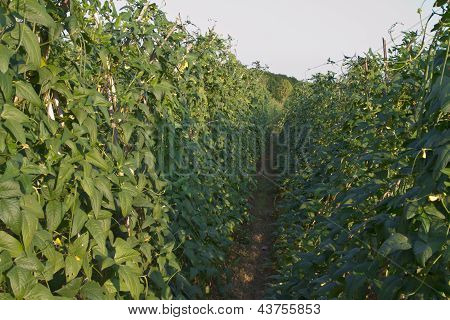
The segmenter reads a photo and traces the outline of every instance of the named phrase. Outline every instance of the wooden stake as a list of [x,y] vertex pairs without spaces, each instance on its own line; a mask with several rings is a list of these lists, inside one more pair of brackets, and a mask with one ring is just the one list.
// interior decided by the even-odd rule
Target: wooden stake
[[387,44],[385,39],[383,36],[383,46],[384,58],[385,76],[385,80],[387,83],[388,79],[388,59]]
[[384,59],[385,63],[387,63],[387,44],[385,39],[383,36],[382,41],[383,39],[383,43]]

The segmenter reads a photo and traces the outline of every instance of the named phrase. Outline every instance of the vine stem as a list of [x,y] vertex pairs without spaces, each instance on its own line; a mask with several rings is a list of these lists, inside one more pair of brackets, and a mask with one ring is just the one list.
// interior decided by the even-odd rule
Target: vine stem
[[448,60],[450,49],[450,34],[447,40],[448,44],[447,45],[447,49],[446,51],[445,60],[442,68],[442,72],[440,82],[440,86],[442,86],[444,75],[445,74],[445,70]]

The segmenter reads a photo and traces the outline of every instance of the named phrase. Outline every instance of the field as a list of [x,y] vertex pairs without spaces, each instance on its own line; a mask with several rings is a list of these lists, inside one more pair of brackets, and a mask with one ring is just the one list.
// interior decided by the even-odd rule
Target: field
[[306,81],[273,74],[257,63],[245,67],[232,52],[230,42],[213,32],[193,33],[188,22],[170,21],[157,6],[142,0],[133,0],[118,11],[113,1],[63,0],[0,0],[0,299],[446,299],[450,297],[449,269],[450,101],[450,17],[447,0],[436,0],[435,15],[439,18],[429,39],[420,31],[410,31],[384,55],[371,51],[363,56],[344,59],[342,74],[318,73]]

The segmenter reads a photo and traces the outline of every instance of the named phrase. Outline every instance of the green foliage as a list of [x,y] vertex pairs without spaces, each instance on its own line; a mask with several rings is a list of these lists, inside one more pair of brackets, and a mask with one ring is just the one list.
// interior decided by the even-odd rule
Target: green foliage
[[[261,71],[243,67],[230,52],[228,43],[214,34],[191,35],[181,26],[169,21],[157,7],[144,1],[128,1],[128,6],[118,12],[112,1],[82,0],[76,1],[0,0],[0,182],[0,298],[33,299],[66,298],[89,299],[114,299],[195,298],[204,297],[209,283],[221,275],[228,246],[235,227],[246,219],[248,195],[254,184],[250,177],[237,170],[230,173],[227,169],[255,165],[254,143],[261,143],[256,126],[269,120],[263,115],[270,96],[261,80]],[[224,156],[224,136],[237,133],[242,137],[243,144]]]
[[285,178],[276,235],[277,275],[270,293],[271,298],[306,299],[448,299],[450,295],[449,278],[449,219],[450,197],[448,193],[450,149],[449,114],[449,25],[448,3],[442,1],[443,17],[434,29],[435,35],[430,47],[423,48],[421,36],[415,32],[406,34],[403,43],[391,49],[386,73],[383,58],[370,52],[367,57],[346,61],[346,73],[339,77],[332,73],[315,75],[311,82],[298,84],[291,99],[284,134],[299,127],[310,133],[301,148],[295,140],[284,152],[293,155],[291,166],[294,172]]
[[273,98],[280,103],[284,104],[291,94],[293,90],[293,86],[298,83],[297,79],[289,77],[282,75],[272,74],[267,72],[265,75],[265,79],[267,87]]

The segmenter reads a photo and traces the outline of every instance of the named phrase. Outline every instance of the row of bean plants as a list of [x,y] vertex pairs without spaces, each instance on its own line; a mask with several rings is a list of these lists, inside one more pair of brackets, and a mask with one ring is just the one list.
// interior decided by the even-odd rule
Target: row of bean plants
[[389,57],[386,62],[379,53],[369,52],[366,56],[345,59],[342,76],[331,73],[315,75],[311,80],[295,86],[293,96],[288,103],[289,113],[282,135],[289,145],[280,147],[280,153],[290,157],[288,174],[283,179],[275,246],[277,271],[269,294],[271,298],[306,299],[446,299],[450,298],[449,275],[449,220],[450,198],[449,189],[450,131],[450,70],[449,66],[450,32],[450,15],[447,1],[437,1],[434,9],[439,22],[434,26],[431,39],[420,32],[409,32],[389,50]]
[[[206,297],[211,292],[211,283],[222,274],[227,251],[235,228],[248,217],[247,198],[255,183],[249,175],[256,161],[255,147],[262,143],[258,126],[265,124],[269,94],[261,79],[263,71],[243,66],[230,51],[229,41],[220,38],[212,31],[205,34],[193,31],[187,23],[169,21],[157,6],[141,0],[129,0],[119,11],[112,1],[84,0],[0,0],[0,298],[5,299],[177,299]],[[241,137],[235,145],[228,143],[235,136]]]

